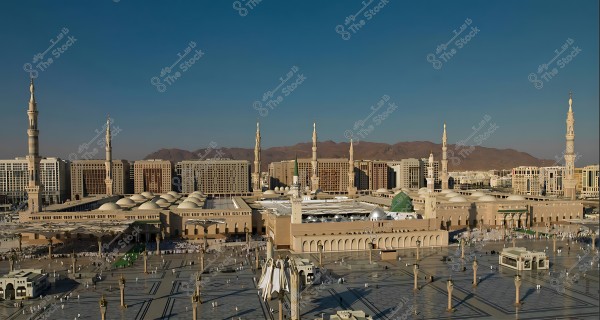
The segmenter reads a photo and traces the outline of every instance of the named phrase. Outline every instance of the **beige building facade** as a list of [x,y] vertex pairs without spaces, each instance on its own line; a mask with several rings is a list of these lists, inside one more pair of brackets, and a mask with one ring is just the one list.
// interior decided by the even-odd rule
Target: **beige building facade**
[[[71,200],[79,200],[89,196],[103,195],[107,194],[106,175],[106,165],[105,160],[76,160],[71,163]],[[112,160],[112,194],[119,195],[132,193],[132,190],[129,178],[131,169],[128,161],[124,160]]]
[[174,171],[174,167],[171,161],[154,159],[152,160],[145,160],[135,161],[134,166],[134,193],[141,193],[146,191],[154,193],[166,193],[172,190],[172,180]]

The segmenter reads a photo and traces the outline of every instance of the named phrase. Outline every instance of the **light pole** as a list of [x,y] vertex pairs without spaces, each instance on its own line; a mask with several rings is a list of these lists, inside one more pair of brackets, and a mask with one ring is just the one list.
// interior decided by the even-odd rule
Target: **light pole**
[[147,250],[145,249],[143,253],[144,265],[144,273],[147,274],[148,274],[147,267]]
[[452,306],[452,296],[453,286],[453,282],[450,278],[448,281],[447,279],[448,302],[447,309],[448,312],[453,312],[454,310]]
[[475,258],[473,262],[473,287],[477,287],[477,274],[478,264],[476,258]]
[[106,320],[106,319],[107,301],[104,296],[103,294],[100,300],[99,299],[99,303],[101,314],[101,320]]
[[156,239],[156,255],[159,256],[160,254],[160,247],[161,235],[158,233],[157,232]]
[[369,244],[369,264],[372,264],[372,252],[374,247],[374,243],[372,242],[370,243]]
[[514,279],[515,285],[515,290],[516,288],[515,294],[516,292],[515,301],[515,306],[520,306],[520,300],[519,295],[520,297],[519,291],[520,293],[521,280],[522,282],[521,277],[520,275],[516,275]]
[[48,255],[50,260],[52,260],[52,244],[53,242],[51,238],[49,238],[48,241]]
[[126,282],[122,274],[119,280],[120,296],[120,306],[124,308],[128,307],[127,306],[124,301],[124,297],[125,283]]
[[465,242],[463,238],[460,239],[461,253],[461,259],[464,259],[464,242]]
[[193,320],[197,320],[198,318],[198,306],[201,302],[200,303],[200,298],[198,294],[196,293],[195,292],[191,298],[192,302],[192,312]]
[[422,241],[418,240],[416,242],[416,257],[417,263],[420,259],[419,258],[419,249],[421,242]]
[[414,291],[420,290],[418,288],[418,281],[419,265],[415,263],[413,266],[414,278]]

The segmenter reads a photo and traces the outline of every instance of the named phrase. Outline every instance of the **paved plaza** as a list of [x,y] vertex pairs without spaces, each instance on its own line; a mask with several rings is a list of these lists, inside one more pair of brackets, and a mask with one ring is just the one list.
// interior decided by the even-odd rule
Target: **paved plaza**
[[[514,278],[516,271],[498,266],[498,255],[490,252],[513,244],[500,241],[487,242],[482,246],[466,246],[464,259],[456,245],[445,248],[421,248],[420,255],[417,291],[413,290],[413,265],[416,261],[415,250],[401,250],[399,261],[380,261],[378,252],[374,253],[375,264],[368,265],[368,252],[336,253],[325,253],[323,273],[317,276],[320,283],[301,289],[301,307],[302,319],[313,319],[345,309],[362,310],[377,319],[597,319],[599,314],[598,252],[584,251],[579,243],[560,241],[556,242],[561,253],[552,254],[552,240],[517,240],[516,245],[536,250],[546,250],[551,262],[551,270],[521,272],[520,307],[515,307],[515,289]],[[191,302],[198,265],[198,253],[156,256],[150,255],[148,261],[150,274],[143,274],[143,259],[138,259],[131,268],[102,271],[102,279],[95,286],[86,280],[76,281],[65,279],[71,259],[39,259],[21,261],[20,267],[41,267],[51,274],[52,290],[42,298],[24,301],[24,308],[14,307],[15,301],[0,301],[0,319],[100,319],[99,300],[103,294],[108,302],[107,319],[192,319]],[[267,303],[261,302],[255,284],[260,276],[254,273],[254,255],[246,256],[246,251],[240,246],[205,255],[206,271],[202,276],[199,319],[277,319],[279,310],[276,298]],[[122,275],[126,280],[125,308],[120,307],[118,279]],[[452,302],[453,312],[448,312],[446,281],[451,278],[454,285]],[[82,257],[77,259],[83,270],[99,270],[91,265],[94,259]],[[478,264],[478,286],[474,289],[472,262],[476,256]],[[7,273],[8,262],[4,261],[0,263],[0,273]],[[318,253],[304,256],[318,264]],[[285,305],[289,305],[289,297],[285,297]],[[284,257],[287,252],[276,252]],[[263,249],[261,259],[266,255]]]

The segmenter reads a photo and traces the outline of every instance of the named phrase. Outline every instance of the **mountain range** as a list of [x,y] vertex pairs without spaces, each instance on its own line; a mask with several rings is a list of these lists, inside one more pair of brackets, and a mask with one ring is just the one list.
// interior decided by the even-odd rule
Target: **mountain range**
[[[477,146],[458,146],[453,144],[448,146],[448,171],[507,169],[511,169],[518,166],[544,166],[561,165],[554,160],[539,159],[525,152],[521,152],[513,149],[500,149]],[[399,160],[407,158],[427,158],[432,150],[435,160],[440,160],[442,146],[428,141],[400,142],[391,144],[361,141],[360,143],[354,143],[354,160]],[[144,159],[161,159],[176,162],[184,160],[220,158],[254,161],[254,148],[229,148],[209,147],[191,151],[173,148],[169,149],[161,149],[148,155]],[[273,147],[261,150],[261,171],[268,171],[268,163],[297,158],[311,158],[312,152],[312,143],[308,143],[299,143],[292,146]],[[318,143],[318,158],[349,158],[349,142],[343,142],[338,143],[329,140]]]

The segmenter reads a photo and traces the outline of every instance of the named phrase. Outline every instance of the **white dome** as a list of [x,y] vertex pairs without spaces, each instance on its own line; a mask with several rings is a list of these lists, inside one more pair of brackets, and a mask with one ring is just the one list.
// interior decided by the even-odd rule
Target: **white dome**
[[119,210],[121,209],[120,206],[114,203],[104,203],[97,209],[100,211],[104,211]]
[[144,196],[137,194],[136,194],[132,196],[131,195],[130,199],[136,202],[144,201],[147,200]]
[[164,194],[159,197],[167,201],[168,202],[172,202],[176,200],[176,198],[171,195],[167,193],[168,194]]
[[285,191],[289,191],[290,189],[290,187],[285,187]]
[[147,192],[142,192],[141,195],[142,196],[146,198],[146,199],[150,199],[154,198],[154,194],[151,192],[145,191]]
[[180,204],[179,203],[178,209],[195,209],[199,207],[193,202],[187,201],[189,202],[184,202]]
[[275,192],[272,190],[267,190],[262,194],[265,195],[275,195]]
[[166,193],[174,197],[175,198],[176,198],[180,195],[176,192],[174,191],[170,191]]
[[190,202],[194,203],[199,206],[202,203],[201,200],[198,199],[193,197],[189,197],[182,201],[185,202]]
[[189,195],[188,194],[188,198],[194,198],[200,200],[202,200],[202,197],[200,195],[193,193]]
[[204,194],[200,191],[194,191],[192,194],[200,196],[204,196]]
[[476,191],[470,194],[470,196],[476,197],[480,197],[485,196],[485,193],[484,193],[480,191]]
[[149,201],[150,202],[146,202],[139,206],[138,210],[153,210],[160,209],[160,208],[156,203]]
[[464,197],[460,196],[456,196],[451,198],[450,197],[449,202],[465,202],[467,201]]
[[169,203],[166,199],[162,198],[161,198],[156,201],[155,202],[155,203],[160,205],[161,204],[165,204]]
[[440,194],[446,194],[452,192],[452,190],[450,189],[442,189],[440,192]]
[[279,192],[280,191],[280,187],[275,187],[274,190],[275,192]]
[[508,197],[507,196],[506,200],[513,201],[521,201],[526,200],[523,196],[519,195],[512,195]]
[[496,201],[496,198],[490,195],[485,195],[483,196],[478,198],[478,202],[479,201],[489,202]]
[[455,192],[449,192],[451,193],[447,193],[446,196],[448,198],[450,198],[455,197],[461,195]]
[[135,202],[129,198],[122,198],[117,201],[116,204],[120,206],[131,206],[135,205]]
[[369,220],[373,221],[374,220],[384,220],[387,215],[384,210],[379,207],[376,207],[369,215]]

